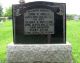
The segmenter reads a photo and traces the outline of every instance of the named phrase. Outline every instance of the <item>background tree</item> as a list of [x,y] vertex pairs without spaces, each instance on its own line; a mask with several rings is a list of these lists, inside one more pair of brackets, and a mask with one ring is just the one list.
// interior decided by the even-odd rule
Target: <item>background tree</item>
[[6,17],[12,18],[12,7],[7,7],[9,8],[6,8],[4,15]]
[[3,9],[1,5],[0,6],[0,17],[1,17],[3,13]]
[[74,16],[76,16],[76,14],[67,14],[66,17],[67,20],[74,20]]

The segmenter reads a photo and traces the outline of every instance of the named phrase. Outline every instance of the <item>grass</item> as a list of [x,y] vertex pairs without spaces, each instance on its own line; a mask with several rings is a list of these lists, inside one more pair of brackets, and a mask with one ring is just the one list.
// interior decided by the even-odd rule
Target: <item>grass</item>
[[78,21],[70,20],[72,21],[67,21],[67,41],[69,41],[72,45],[72,53],[73,59],[73,63],[80,63],[80,20]]
[[[72,54],[73,58],[72,56],[73,60],[73,63],[80,63],[80,21],[79,21],[69,20],[71,21],[67,21],[67,26],[66,24],[67,28],[66,26],[67,31],[66,29],[67,37],[67,41],[69,41],[72,45]],[[6,51],[7,47],[6,49],[7,44],[11,43],[13,41],[12,36],[13,36],[12,33],[12,23],[9,19],[8,21],[6,21],[2,23],[0,23],[0,63],[7,63],[5,62],[6,58]]]
[[5,62],[6,60],[6,55],[7,43],[8,45],[11,41],[12,43],[12,25],[11,20],[7,20],[9,21],[1,22],[0,23],[0,63],[7,63]]

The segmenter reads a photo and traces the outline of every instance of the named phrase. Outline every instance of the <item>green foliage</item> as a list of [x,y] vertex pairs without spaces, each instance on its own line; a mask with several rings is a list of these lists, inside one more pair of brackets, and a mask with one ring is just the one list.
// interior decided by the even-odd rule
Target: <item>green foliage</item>
[[3,10],[2,6],[0,4],[0,18],[2,16]]
[[69,15],[67,13],[66,18],[68,21],[73,20],[74,20],[74,17],[77,16],[78,16],[80,20],[80,15],[73,14]]
[[67,13],[66,18],[69,20],[73,20],[75,15],[68,15]]
[[12,15],[12,7],[8,7],[7,9],[6,7],[6,10],[4,14],[5,17],[11,17]]

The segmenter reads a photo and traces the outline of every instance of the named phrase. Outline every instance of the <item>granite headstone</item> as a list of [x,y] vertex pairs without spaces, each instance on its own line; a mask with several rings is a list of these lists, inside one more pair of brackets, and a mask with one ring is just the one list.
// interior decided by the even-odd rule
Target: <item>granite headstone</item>
[[38,1],[36,2],[32,2],[20,4],[17,4],[12,6],[13,12],[13,29],[14,43],[19,44],[45,44],[60,43],[66,43],[66,21],[65,23],[66,19],[66,4],[64,3],[58,3],[46,2]]
[[24,0],[20,0],[20,4],[17,4],[12,6],[13,10],[13,32],[14,40],[14,44],[9,44],[7,48],[7,63],[72,63],[72,59],[71,55],[72,49],[71,44],[67,43],[66,42],[66,4],[64,3],[56,3],[40,1],[34,2],[25,3],[25,1]]

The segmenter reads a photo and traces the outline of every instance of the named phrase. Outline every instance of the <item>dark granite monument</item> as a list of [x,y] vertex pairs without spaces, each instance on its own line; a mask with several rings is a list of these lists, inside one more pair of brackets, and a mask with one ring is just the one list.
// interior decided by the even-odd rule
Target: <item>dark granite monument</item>
[[19,44],[45,44],[60,43],[66,43],[66,4],[64,3],[54,3],[50,2],[36,1],[38,2],[33,2],[27,3],[17,4],[12,6],[13,12],[13,33],[14,43]]
[[12,6],[13,10],[13,32],[14,40],[14,44],[9,44],[7,48],[7,63],[72,63],[72,57],[70,56],[72,56],[71,52],[72,54],[72,49],[71,44],[66,42],[66,4],[64,3],[60,3],[39,1],[33,2],[25,3],[25,0],[20,0],[20,4],[17,4]]

